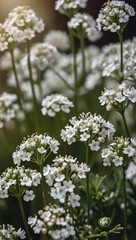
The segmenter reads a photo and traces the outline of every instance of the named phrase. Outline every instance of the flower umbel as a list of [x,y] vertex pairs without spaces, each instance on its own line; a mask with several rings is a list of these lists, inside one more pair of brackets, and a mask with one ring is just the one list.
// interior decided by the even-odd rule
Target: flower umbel
[[52,151],[55,155],[56,154],[58,150],[59,142],[55,139],[46,134],[41,135],[43,134],[37,135],[39,134],[34,134],[27,138],[24,138],[23,142],[18,146],[16,150],[13,154],[13,158],[14,164],[16,164],[19,166],[21,163],[21,161],[31,161],[38,164],[39,165],[43,165],[47,157]]
[[98,29],[101,30],[107,31],[109,30],[112,32],[118,32],[123,30],[128,22],[130,17],[135,15],[135,11],[133,7],[132,7],[124,1],[118,1],[115,0],[111,1],[107,1],[102,8],[98,16],[97,21]]
[[33,217],[29,217],[28,219],[28,223],[33,229],[34,233],[38,234],[41,233],[45,235],[49,236],[54,240],[64,240],[69,238],[70,237],[74,237],[74,236],[76,233],[73,225],[72,224],[72,219],[69,213],[67,211],[67,214],[63,208],[56,205],[50,205],[52,204],[48,205],[43,209],[38,212],[38,214]]

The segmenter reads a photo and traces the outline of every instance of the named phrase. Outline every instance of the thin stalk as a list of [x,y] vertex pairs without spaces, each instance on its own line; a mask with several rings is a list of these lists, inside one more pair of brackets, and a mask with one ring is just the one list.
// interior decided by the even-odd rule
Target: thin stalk
[[123,58],[123,31],[121,31],[118,33],[120,45],[120,74],[121,74],[120,78],[120,82],[122,82],[124,77],[124,73]]
[[66,81],[67,80],[60,75],[62,74],[59,74],[51,65],[50,68],[60,79],[67,87],[73,91],[74,90],[72,86]]
[[23,110],[23,100],[22,93],[20,87],[20,85],[17,72],[16,67],[14,55],[14,50],[12,49],[8,52],[10,52],[12,64],[13,71],[15,78],[17,89],[17,91],[18,99],[21,110]]
[[42,177],[41,179],[42,189],[42,194],[43,198],[44,206],[46,206],[46,197],[45,184],[45,180],[43,174],[43,169],[42,165],[39,165],[40,172]]
[[17,197],[20,209],[23,221],[27,235],[29,240],[33,240],[32,239],[29,228],[27,224],[26,215],[25,214],[24,207],[23,206],[21,197]]
[[[89,195],[90,197],[89,190],[89,171],[87,174],[86,183],[86,187],[87,201],[87,215],[88,223],[89,225],[90,217],[90,202]],[[86,146],[86,164],[89,165],[89,149],[87,143]]]
[[127,136],[128,136],[129,139],[130,137],[130,136],[127,124],[124,112],[125,111],[121,112],[121,114],[125,128]]
[[71,51],[73,55],[73,64],[74,78],[74,82],[75,88],[74,86],[75,90],[74,88],[75,92],[75,97],[74,95],[75,101],[75,114],[78,115],[78,94],[79,96],[78,89],[78,80],[77,67],[76,54],[74,41],[74,37],[72,29],[69,29],[70,42],[71,46]]
[[40,127],[38,115],[38,109],[36,96],[34,87],[34,83],[32,73],[31,59],[30,56],[30,43],[28,39],[27,44],[27,49],[28,57],[27,61],[28,59],[28,64],[29,74],[30,82],[32,93],[33,98],[34,110],[36,125],[37,130],[39,130]]
[[81,52],[82,56],[82,79],[83,81],[86,75],[86,65],[85,52],[85,44],[84,39],[82,36],[80,39]]
[[125,240],[129,239],[127,237],[127,201],[126,186],[125,172],[125,168],[124,165],[122,171],[123,169],[123,187],[124,201],[124,240]]

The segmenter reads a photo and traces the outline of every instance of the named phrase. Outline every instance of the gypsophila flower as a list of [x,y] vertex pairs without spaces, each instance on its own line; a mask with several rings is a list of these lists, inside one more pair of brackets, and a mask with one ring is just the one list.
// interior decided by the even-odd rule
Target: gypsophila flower
[[87,13],[76,13],[70,20],[68,23],[68,27],[74,30],[75,35],[79,37],[79,38],[83,38],[88,37],[90,41],[95,41],[100,38],[100,33],[96,28],[96,23],[92,16]]
[[25,231],[23,230],[21,230],[21,227],[17,232],[15,229],[12,225],[8,224],[5,225],[5,224],[1,225],[0,226],[0,239],[3,240],[10,240],[8,239],[12,240],[25,239],[26,237]]
[[97,116],[96,114],[92,115],[91,113],[83,113],[78,117],[80,118],[74,117],[71,119],[69,121],[71,125],[66,125],[65,129],[62,129],[61,132],[61,137],[63,141],[68,143],[69,145],[76,141],[80,141],[88,144],[93,151],[98,151],[100,147],[99,145],[104,142],[105,142],[106,138],[111,139],[112,139],[113,136],[115,132],[115,130],[112,124],[108,122],[107,122],[99,115]]
[[0,96],[0,128],[2,128],[6,122],[8,122],[16,117],[17,110],[16,108],[17,106],[16,102],[17,98],[17,95],[16,94],[6,93],[8,92],[3,92]]
[[112,110],[123,111],[128,107],[129,103],[135,103],[136,101],[136,89],[134,87],[128,86],[124,83],[121,83],[123,84],[113,86],[108,89],[105,88],[100,97],[99,98],[101,105],[106,105],[107,112],[108,111]]
[[4,21],[4,26],[7,32],[13,37],[14,41],[21,42],[23,42],[27,40],[30,40],[35,37],[36,32],[40,33],[41,32],[44,30],[44,24],[42,19],[38,18],[33,10],[28,6],[17,6],[10,12],[5,22]]
[[74,106],[72,102],[66,97],[62,95],[57,94],[53,94],[49,96],[48,96],[42,100],[42,108],[41,110],[43,115],[47,115],[51,117],[54,117],[55,116],[57,112],[62,112],[60,111],[67,113],[71,112],[70,111],[70,107],[71,108]]
[[85,8],[87,4],[87,0],[56,0],[55,5],[55,10],[59,11],[60,13],[68,15],[69,17],[74,15],[78,10],[80,8]]
[[8,168],[1,174],[0,179],[0,198],[8,198],[10,194],[11,195],[17,197],[19,193],[19,196],[22,196],[25,201],[33,200],[34,196],[33,192],[30,191],[32,190],[29,190],[31,187],[36,186],[40,184],[41,175],[37,170],[25,169],[25,167],[24,166],[20,167],[17,166],[16,168]]
[[41,71],[45,70],[48,66],[53,64],[56,60],[58,57],[58,52],[55,46],[52,45],[48,43],[36,43],[36,45],[35,43],[31,49],[31,56],[30,54],[31,62],[32,66],[37,69]]
[[117,137],[106,147],[108,148],[103,149],[101,155],[103,159],[103,165],[106,166],[111,166],[112,162],[115,166],[120,166],[128,163],[128,162],[133,160],[134,162],[136,159],[136,147],[134,143],[135,143],[135,139],[131,139],[123,137]]
[[101,30],[107,31],[109,30],[112,32],[119,32],[123,30],[128,22],[130,17],[135,15],[135,11],[133,7],[123,1],[118,1],[114,0],[112,1],[108,1],[104,3],[104,5],[100,11],[98,17],[96,21],[97,21],[98,29]]
[[[52,165],[48,165],[43,168],[43,175],[45,176],[46,182],[51,188],[50,187],[50,192],[51,196],[55,199],[58,199],[59,202],[63,204],[67,201],[69,201],[67,203],[68,205],[73,207],[73,208],[81,206],[80,205],[80,196],[76,194],[75,193],[76,188],[76,184],[80,179],[84,179],[86,178],[86,174],[90,171],[90,169],[86,164],[82,163],[81,164],[76,160],[78,159],[71,157],[73,156],[58,156],[53,160],[53,164]],[[69,195],[68,200],[67,199],[67,195],[68,197]]]
[[54,138],[53,138],[46,134],[33,134],[29,137],[28,135],[28,138],[24,138],[24,139],[21,144],[17,147],[15,152],[13,154],[13,158],[14,164],[16,164],[19,166],[21,163],[21,161],[31,161],[41,165],[41,164],[43,165],[45,161],[47,156],[52,152],[55,154],[56,154],[58,150],[59,142]]
[[45,34],[44,41],[54,46],[60,51],[65,51],[69,50],[70,46],[70,42],[68,34],[64,31],[58,30],[53,30],[49,31],[46,35]]
[[29,217],[28,219],[28,223],[33,229],[34,233],[38,234],[41,233],[47,236],[49,236],[52,238],[50,239],[59,240],[64,240],[69,238],[70,237],[74,237],[74,236],[76,233],[73,225],[72,224],[72,219],[69,213],[64,210],[65,209],[56,205],[50,205],[52,204],[48,205],[43,209],[37,212],[39,213],[33,217]]
[[13,43],[13,38],[8,32],[8,30],[7,32],[3,24],[0,23],[0,51],[2,51],[6,50],[11,47],[12,43]]

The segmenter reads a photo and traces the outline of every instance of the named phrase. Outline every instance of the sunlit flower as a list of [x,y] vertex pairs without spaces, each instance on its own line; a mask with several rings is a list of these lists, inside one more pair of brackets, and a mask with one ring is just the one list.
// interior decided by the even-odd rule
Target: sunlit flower
[[4,21],[4,26],[7,32],[13,37],[14,41],[21,42],[23,42],[27,40],[30,40],[35,37],[36,32],[40,33],[40,32],[44,30],[44,24],[42,20],[38,18],[33,10],[28,6],[17,6],[10,12],[5,22]]

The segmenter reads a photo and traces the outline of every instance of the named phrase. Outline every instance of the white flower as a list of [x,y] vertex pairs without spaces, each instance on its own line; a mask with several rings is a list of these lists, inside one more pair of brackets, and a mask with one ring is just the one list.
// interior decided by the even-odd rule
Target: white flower
[[103,29],[105,31],[109,30],[112,32],[118,32],[125,27],[126,23],[129,21],[129,17],[135,15],[135,11],[133,7],[130,6],[123,1],[119,1],[114,0],[110,1],[105,2],[98,16],[97,21],[98,28],[99,30]]
[[130,145],[125,148],[124,149],[123,153],[124,153],[130,157],[134,155],[135,151],[135,149],[131,146]]
[[[33,134],[27,138],[25,138],[19,146],[17,146],[16,150],[13,154],[13,160],[15,164],[20,165],[21,163],[21,161],[32,161],[38,164],[39,164],[39,159],[37,159],[36,154],[36,153],[41,154],[42,161],[47,158],[46,157],[47,156],[52,152],[55,154],[56,154],[59,148],[59,142],[55,139],[46,134]],[[45,158],[42,158],[43,154],[45,157]]]
[[15,41],[19,42],[23,42],[27,40],[31,40],[35,35],[36,32],[40,33],[40,32],[44,30],[44,24],[42,20],[43,19],[39,19],[34,12],[29,6],[17,6],[9,13],[8,17],[4,23],[4,26],[7,32],[11,35],[14,40]]
[[73,207],[73,208],[81,206],[80,205],[80,201],[79,203],[80,199],[80,196],[75,194],[73,192],[69,195],[68,200],[69,202],[67,203]]
[[69,15],[69,13],[73,11],[73,13],[78,12],[76,11],[80,8],[85,8],[87,4],[87,0],[56,0],[55,6],[55,10],[57,10],[61,13],[64,14]]
[[48,96],[42,100],[42,108],[41,110],[43,115],[47,115],[51,117],[57,116],[56,115],[57,112],[62,112],[60,111],[67,113],[71,112],[70,111],[70,107],[71,108],[74,106],[72,102],[66,97],[62,95],[57,94],[53,94],[49,96]]
[[98,151],[100,148],[100,142],[98,141],[92,140],[92,141],[89,145],[89,146],[92,151]]
[[45,34],[44,41],[56,47],[58,50],[63,51],[67,51],[70,47],[70,43],[68,35],[66,32],[58,30],[53,30],[49,31],[46,35]]
[[43,147],[42,146],[39,148],[37,148],[37,151],[42,154],[46,153],[47,150]]
[[21,228],[16,231],[15,229],[12,225],[8,224],[4,225],[6,224],[2,224],[1,226],[0,224],[0,239],[2,240],[6,239],[4,240],[9,239],[24,239],[26,238],[26,234],[24,230],[21,229]]
[[123,157],[119,157],[117,156],[112,160],[115,166],[119,166],[123,164]]
[[32,201],[35,197],[35,195],[34,195],[32,190],[28,191],[30,190],[26,190],[25,195],[23,197],[24,201],[29,202],[27,201]]

